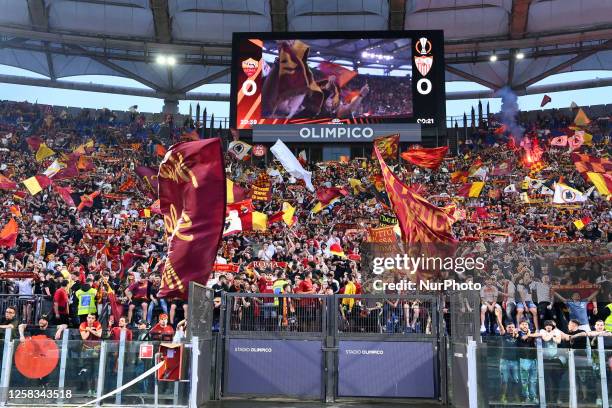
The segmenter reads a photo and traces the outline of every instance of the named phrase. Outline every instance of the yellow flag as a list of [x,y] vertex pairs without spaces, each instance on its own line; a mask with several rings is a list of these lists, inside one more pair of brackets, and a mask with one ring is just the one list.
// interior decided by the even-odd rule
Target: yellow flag
[[283,215],[282,217],[287,226],[292,226],[294,221],[293,222],[293,217],[295,212],[295,208],[291,206],[288,202],[284,202],[282,206]]
[[42,191],[42,188],[35,176],[34,176],[27,179],[23,180],[23,183],[26,187],[30,193],[33,196]]
[[254,211],[252,214],[252,227],[254,231],[265,231],[267,228],[267,218],[268,218],[266,214],[260,212]]
[[587,176],[594,185],[599,193],[603,196],[607,196],[612,195],[612,176],[604,173],[587,172]]
[[573,222],[576,227],[578,230],[582,230],[585,226],[584,222],[580,219],[578,219]]
[[48,147],[47,147],[45,143],[41,143],[41,144],[35,156],[36,161],[40,162],[46,158],[51,156],[55,154],[53,150]]
[[484,182],[473,182],[469,190],[469,192],[468,196],[471,197],[479,197],[480,194],[485,184]]
[[353,192],[356,196],[361,190],[362,192],[362,183],[360,180],[352,178],[349,178],[348,181],[350,185],[353,189]]
[[574,123],[574,124],[578,126],[583,127],[587,126],[591,121],[590,120],[584,111],[580,108],[575,118]]

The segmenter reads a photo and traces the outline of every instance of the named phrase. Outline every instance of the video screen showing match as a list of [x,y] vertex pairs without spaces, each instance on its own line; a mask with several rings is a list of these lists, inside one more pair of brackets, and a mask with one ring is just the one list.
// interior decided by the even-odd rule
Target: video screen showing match
[[329,123],[383,123],[387,120],[407,119],[413,117],[412,54],[412,40],[408,38],[366,38],[362,39],[289,39],[243,40],[239,47],[241,69],[238,73],[237,118],[238,128],[250,128],[256,124]]

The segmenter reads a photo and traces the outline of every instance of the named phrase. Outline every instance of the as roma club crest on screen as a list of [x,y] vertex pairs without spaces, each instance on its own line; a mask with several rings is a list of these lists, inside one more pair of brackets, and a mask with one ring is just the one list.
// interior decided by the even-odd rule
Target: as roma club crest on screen
[[255,74],[256,73],[259,66],[259,62],[252,58],[243,61],[242,64],[242,68],[244,72],[249,78]]

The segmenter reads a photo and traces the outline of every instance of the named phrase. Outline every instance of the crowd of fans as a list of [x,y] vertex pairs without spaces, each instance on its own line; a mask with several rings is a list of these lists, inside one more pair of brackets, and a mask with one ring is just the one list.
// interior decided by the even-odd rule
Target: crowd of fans
[[[83,194],[101,191],[99,204],[78,211],[69,206],[52,186],[35,195],[27,194],[20,197],[7,188],[0,191],[2,220],[16,219],[20,227],[16,245],[0,251],[0,273],[33,272],[31,277],[3,279],[2,290],[22,299],[16,312],[20,322],[30,323],[31,295],[42,295],[44,313],[54,323],[77,327],[93,312],[105,331],[117,324],[112,312],[118,306],[129,327],[157,322],[160,314],[167,315],[170,326],[175,327],[185,317],[186,305],[183,300],[157,298],[167,246],[160,215],[144,216],[143,209],[150,208],[154,200],[147,183],[133,172],[138,166],[156,166],[162,158],[155,154],[156,144],[170,146],[187,130],[170,119],[163,123],[148,123],[136,113],[121,122],[111,111],[83,111],[75,117],[60,109],[26,103],[3,102],[0,106],[1,175],[18,182],[45,170],[56,156],[38,162],[27,139],[38,135],[58,155],[69,154],[92,138],[96,143],[89,153],[94,165],[77,177],[54,182]],[[585,329],[599,319],[607,319],[609,260],[596,261],[579,258],[585,253],[570,244],[589,242],[587,249],[592,257],[608,254],[612,238],[610,202],[595,192],[585,204],[567,207],[525,204],[516,193],[504,193],[503,188],[513,182],[518,186],[530,171],[521,164],[521,148],[509,149],[506,136],[493,134],[494,125],[479,130],[459,149],[461,154],[446,159],[439,170],[431,171],[400,162],[394,170],[435,205],[449,205],[461,185],[450,180],[455,172],[469,169],[477,161],[489,172],[481,196],[456,202],[461,213],[452,230],[458,241],[497,241],[537,245],[537,249],[496,257],[494,252],[488,254],[486,268],[470,278],[483,284],[482,330],[489,335],[502,334],[508,321],[518,324],[527,317],[533,329],[540,329],[547,318],[566,330],[568,320],[577,318]],[[291,228],[281,221],[270,224],[266,231],[249,232],[223,237],[216,264],[231,265],[236,273],[214,272],[210,283],[219,297],[224,292],[251,293],[360,294],[368,273],[361,270],[360,246],[367,237],[367,227],[377,227],[381,216],[392,215],[384,191],[379,191],[380,172],[375,162],[360,160],[308,164],[317,188],[344,186],[349,193],[317,214],[311,213],[318,197],[287,176],[278,164],[264,165],[263,161],[239,161],[227,155],[227,177],[248,188],[262,170],[271,174],[273,192],[270,202],[254,202],[255,209],[271,215],[281,210],[284,201],[294,205],[297,223]],[[367,330],[395,331],[428,330],[427,310],[417,300],[368,304],[345,302],[340,305],[346,322],[356,321],[353,316],[378,316]],[[562,175],[564,182],[584,192],[590,185],[573,167],[568,151],[546,148],[542,159],[548,166],[538,178],[558,180]],[[235,304],[241,316],[281,317],[289,324],[293,310],[301,307],[307,317],[311,308],[296,300],[293,305],[275,305],[274,311],[267,308],[265,299],[249,303],[246,297]],[[551,287],[587,283],[598,286],[590,300],[599,301],[599,307],[575,308],[570,294],[555,292]],[[555,118],[525,125],[544,147],[552,131],[568,127],[572,119]],[[594,142],[580,150],[599,158],[610,154],[606,129],[592,128]],[[508,175],[492,176],[494,166],[509,159],[514,167]],[[568,243],[565,256],[545,246],[551,243]],[[586,217],[591,221],[579,231],[572,221]],[[559,256],[580,259],[557,266],[554,259]],[[135,184],[119,194],[119,188],[131,179]],[[345,254],[340,257],[330,249],[338,244]],[[350,186],[348,179],[359,180],[359,185]],[[262,327],[272,323],[268,321],[251,327]],[[19,207],[19,217],[11,212]]]
[[[20,226],[16,244],[0,248],[0,285],[3,315],[0,328],[13,327],[15,337],[45,333],[58,340],[65,329],[78,328],[84,344],[104,337],[116,340],[127,329],[129,338],[169,340],[186,329],[187,304],[183,299],[158,297],[167,247],[162,216],[150,211],[155,199],[150,182],[134,173],[139,166],[157,167],[161,159],[157,145],[170,146],[194,123],[176,123],[169,117],[162,123],[150,123],[134,111],[122,121],[110,111],[82,111],[75,116],[62,109],[28,103],[0,102],[0,174],[19,186],[0,189],[0,217],[3,225],[14,218]],[[558,347],[585,349],[595,337],[612,335],[611,201],[594,191],[585,203],[566,206],[550,205],[550,196],[542,197],[539,190],[547,180],[559,181],[585,192],[591,184],[575,169],[567,150],[547,146],[551,136],[570,127],[572,118],[550,117],[523,124],[530,139],[543,147],[544,168],[537,176],[541,183],[520,187],[531,169],[523,164],[523,150],[506,135],[496,132],[494,122],[479,129],[434,171],[391,160],[395,173],[438,207],[455,204],[456,221],[451,230],[458,241],[469,244],[464,253],[485,258],[485,267],[470,274],[455,274],[450,278],[481,283],[481,333],[485,336],[503,338],[502,385],[521,382],[523,400],[535,400],[532,357],[522,358],[521,347],[533,346],[534,338],[541,338],[550,353]],[[286,174],[280,165],[255,158],[246,162],[226,154],[227,177],[247,189],[265,171],[273,181],[270,201],[253,201],[254,209],[272,216],[289,202],[296,210],[291,228],[282,220],[270,223],[265,231],[247,231],[223,237],[209,285],[214,292],[214,326],[218,329],[224,294],[229,293],[227,306],[231,330],[287,330],[314,332],[321,330],[322,305],[331,294],[358,295],[371,290],[371,274],[363,268],[361,249],[370,228],[379,227],[382,219],[393,217],[377,163],[362,157],[348,162],[307,163],[316,188],[343,187],[346,193],[316,214],[317,195]],[[338,298],[339,330],[350,332],[399,333],[432,333],[432,302],[402,292],[375,299]],[[84,152],[90,163],[79,161],[80,175],[58,180],[33,196],[19,182],[46,170],[56,158],[72,154],[91,139],[95,142]],[[610,157],[609,129],[592,124],[587,130],[593,134],[592,142],[579,150],[596,158]],[[454,176],[465,170],[467,180],[487,180],[479,197],[456,199],[456,193],[466,179],[457,182]],[[68,204],[55,187],[69,187],[76,196],[101,192],[94,204],[78,209]],[[31,137],[39,137],[56,155],[37,161]],[[385,89],[376,90],[380,81],[368,79],[371,97],[383,98]],[[310,299],[272,296],[278,294],[319,295]],[[507,161],[512,170],[502,175],[494,168]],[[477,306],[466,301],[460,312],[472,312]],[[520,191],[542,200],[524,201]],[[450,303],[441,307],[448,323]],[[589,220],[579,229],[574,220]],[[438,278],[450,277],[445,271]]]

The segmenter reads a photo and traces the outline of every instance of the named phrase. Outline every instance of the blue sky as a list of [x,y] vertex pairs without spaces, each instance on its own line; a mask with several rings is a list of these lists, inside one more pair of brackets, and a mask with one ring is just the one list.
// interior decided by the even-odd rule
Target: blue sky
[[[125,110],[135,104],[139,106],[139,110],[145,112],[160,112],[164,102],[159,99],[67,90],[0,83],[0,99],[35,102],[48,104],[95,108],[105,107],[116,110]],[[547,105],[546,109],[568,107],[573,101],[582,106],[589,105],[612,103],[612,86],[582,90],[551,93],[552,102]],[[546,78],[536,84],[541,85],[612,76],[612,71],[586,71],[560,74]],[[146,88],[145,86],[131,79],[103,76],[77,76],[63,79],[69,81],[88,82],[111,85]],[[462,116],[464,111],[469,114],[471,106],[477,106],[478,100],[465,100],[461,101],[447,101],[447,116]],[[222,102],[200,102],[202,109],[206,107],[209,114],[213,112],[216,118],[229,116],[229,104]],[[521,110],[531,110],[540,109],[541,95],[519,96],[519,106]],[[446,84],[447,91],[459,91],[486,90],[483,86],[469,82],[450,82]],[[0,65],[0,71],[4,74],[46,78],[38,74],[12,67]],[[205,85],[196,89],[197,92],[229,92],[229,84]],[[483,109],[487,109],[485,104],[489,101],[492,114],[498,112],[501,105],[501,99],[482,99]],[[181,113],[188,113],[190,102],[195,110],[196,101],[180,101],[179,108]]]

